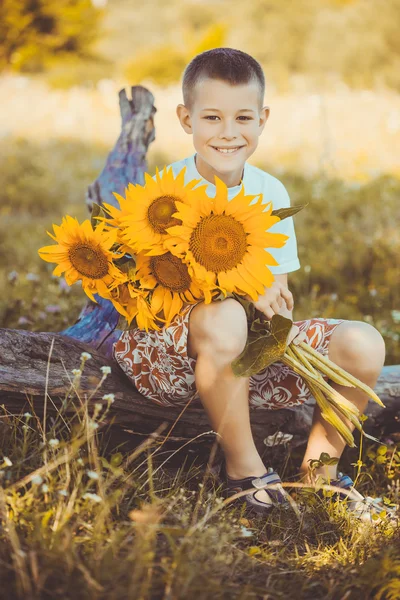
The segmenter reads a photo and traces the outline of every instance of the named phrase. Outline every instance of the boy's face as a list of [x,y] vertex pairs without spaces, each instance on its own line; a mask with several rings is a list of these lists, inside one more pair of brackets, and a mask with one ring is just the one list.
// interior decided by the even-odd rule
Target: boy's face
[[221,174],[223,179],[229,178],[230,173],[235,180],[237,174],[240,180],[244,163],[254,152],[258,144],[258,138],[262,132],[269,114],[269,107],[260,108],[260,91],[257,82],[231,86],[228,82],[207,78],[198,83],[195,89],[193,105],[190,110],[182,104],[177,107],[177,113],[182,126],[186,132],[193,135],[193,143],[199,159],[203,164],[203,172],[209,167],[211,173]]

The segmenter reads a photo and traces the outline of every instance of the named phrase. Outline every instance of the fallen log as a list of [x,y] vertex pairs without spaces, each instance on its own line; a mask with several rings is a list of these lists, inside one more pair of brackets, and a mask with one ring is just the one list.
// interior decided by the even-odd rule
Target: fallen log
[[[56,411],[70,390],[73,378],[72,371],[80,366],[82,352],[88,352],[93,356],[86,364],[81,378],[79,395],[89,403],[101,402],[103,395],[113,393],[116,398],[110,409],[115,423],[122,424],[137,432],[150,433],[164,422],[172,426],[174,437],[190,439],[211,429],[200,402],[179,409],[172,407],[161,407],[147,400],[137,391],[112,357],[112,346],[121,333],[117,328],[119,315],[110,302],[96,296],[97,303],[88,301],[76,322],[62,332],[32,332],[0,328],[0,400],[9,413],[15,414],[28,409],[31,403],[37,414],[42,414],[45,403],[49,412]],[[118,205],[112,192],[123,194],[128,182],[143,183],[148,146],[155,137],[153,117],[156,111],[152,94],[140,85],[131,88],[132,100],[128,99],[124,89],[119,94],[122,123],[120,135],[100,175],[88,190],[85,201],[90,211],[94,202]],[[300,407],[269,411],[257,408],[251,411],[251,421],[255,440],[259,449],[278,443],[277,437],[266,439],[278,432],[285,432],[293,447],[304,443],[308,437],[315,401],[311,401]],[[378,436],[385,434],[400,440],[400,365],[384,367],[375,390],[387,407],[385,411],[370,400],[367,410],[366,431]],[[93,393],[101,380],[101,366],[109,366],[111,371],[99,389]]]
[[[115,361],[84,342],[75,341],[61,334],[45,332],[36,333],[9,329],[0,329],[0,362],[1,366],[0,401],[10,413],[15,414],[32,406],[38,414],[42,413],[46,389],[52,401],[47,402],[47,411],[54,412],[70,390],[73,378],[72,370],[80,367],[82,352],[89,352],[92,358],[85,363],[80,384],[80,397],[92,404],[96,402],[107,402],[102,399],[105,394],[113,393],[115,397],[111,412],[115,423],[127,426],[134,432],[151,432],[164,422],[173,427],[173,435],[187,439],[211,430],[201,403],[191,404],[181,413],[183,408],[162,407],[150,402],[137,391]],[[296,446],[306,441],[311,423],[314,401],[300,407],[276,410],[252,409],[251,414],[252,427],[257,446],[263,448],[265,439],[279,431],[293,436],[292,445]],[[388,408],[384,410],[371,400],[366,411],[368,418],[366,430],[378,435],[400,436],[400,366],[384,367],[375,390]],[[88,399],[100,382],[102,375],[101,366],[109,366],[111,371],[100,388]]]

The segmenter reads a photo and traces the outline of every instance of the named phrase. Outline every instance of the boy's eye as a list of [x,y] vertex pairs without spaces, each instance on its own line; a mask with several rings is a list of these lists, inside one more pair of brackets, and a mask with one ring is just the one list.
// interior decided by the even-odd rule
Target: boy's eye
[[[203,117],[208,120],[212,120],[219,119],[219,117],[215,115],[210,115]],[[247,121],[248,120],[252,120],[252,118],[247,116],[242,115],[242,116],[237,117],[240,119],[243,119]]]

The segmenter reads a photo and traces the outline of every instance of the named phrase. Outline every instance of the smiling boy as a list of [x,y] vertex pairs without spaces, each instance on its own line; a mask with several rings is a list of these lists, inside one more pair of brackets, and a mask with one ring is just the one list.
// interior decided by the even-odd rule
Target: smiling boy
[[[253,487],[255,491],[245,496],[247,505],[258,512],[269,511],[273,505],[284,505],[288,502],[283,488],[275,492],[256,489],[261,485],[281,482],[278,473],[264,464],[255,446],[250,425],[249,408],[275,409],[300,405],[310,397],[308,389],[300,377],[279,361],[251,378],[235,378],[230,364],[243,350],[247,337],[247,321],[244,309],[234,298],[213,303],[189,305],[161,332],[136,330],[125,332],[115,346],[115,357],[141,393],[159,404],[183,406],[191,399],[202,403],[214,431],[218,432],[225,459],[223,474],[227,494]],[[230,201],[244,187],[247,194],[263,194],[264,203],[272,201],[274,209],[290,206],[290,200],[284,185],[277,179],[247,162],[256,149],[270,113],[264,102],[265,83],[262,68],[256,60],[242,51],[229,48],[218,48],[197,55],[186,68],[183,79],[183,103],[177,106],[177,115],[184,131],[192,137],[195,154],[171,165],[175,175],[186,166],[185,183],[195,178],[207,186],[207,195],[215,195],[215,175],[227,184]],[[294,322],[287,343],[306,341],[337,364],[373,388],[384,363],[385,349],[382,337],[376,329],[364,322],[320,318]],[[289,217],[273,226],[272,230],[290,236],[283,248],[268,249],[279,265],[271,268],[276,280],[253,304],[270,319],[276,313],[292,318],[294,303],[288,287],[288,273],[300,269],[293,220]],[[333,427],[324,420],[317,405],[306,450],[300,469],[300,477],[307,480],[309,460],[318,458],[323,451],[339,459],[346,444]],[[383,508],[378,503],[369,504],[353,489],[349,508],[366,519]],[[348,490],[353,486],[350,477],[337,473],[336,465],[317,469],[316,474],[332,480],[333,484]],[[366,394],[356,389],[331,384],[363,412],[368,402]]]

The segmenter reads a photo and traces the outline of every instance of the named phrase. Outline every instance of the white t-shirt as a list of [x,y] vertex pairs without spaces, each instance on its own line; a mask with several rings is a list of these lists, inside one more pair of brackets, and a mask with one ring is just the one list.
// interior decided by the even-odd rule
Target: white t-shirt
[[[257,195],[263,194],[262,204],[266,204],[272,201],[273,209],[285,208],[290,206],[290,199],[287,191],[281,181],[260,169],[245,162],[242,184],[228,188],[228,199],[230,200],[239,193],[243,183],[246,194]],[[273,225],[268,231],[272,233],[281,233],[290,237],[282,248],[267,248],[268,252],[277,260],[279,266],[267,266],[273,274],[282,274],[292,272],[301,268],[297,253],[297,243],[294,229],[293,218],[290,217]],[[198,185],[207,184],[206,194],[210,197],[215,197],[216,186],[206,180],[199,174],[195,162],[195,153],[194,155],[168,165],[172,168],[175,177],[186,165],[185,184],[194,179],[201,179]],[[250,204],[256,203],[256,197]]]

